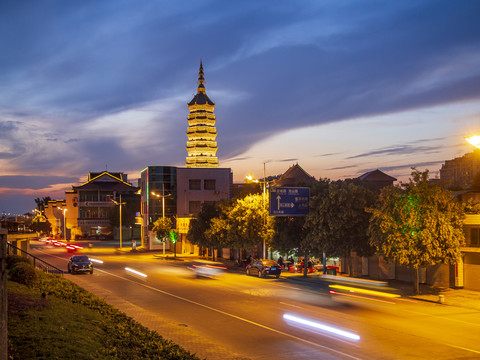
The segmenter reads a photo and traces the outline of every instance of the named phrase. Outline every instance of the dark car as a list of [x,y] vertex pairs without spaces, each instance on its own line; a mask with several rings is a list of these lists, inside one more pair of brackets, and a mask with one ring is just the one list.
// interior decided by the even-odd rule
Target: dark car
[[260,259],[258,260],[253,260],[246,268],[246,275],[256,275],[259,277],[264,277],[268,275],[274,275],[278,279],[281,273],[281,268],[278,263],[273,260],[265,259]]
[[82,255],[75,255],[71,257],[70,258],[68,264],[68,272],[74,274],[72,273],[81,272],[88,272],[93,273],[93,265],[88,256]]

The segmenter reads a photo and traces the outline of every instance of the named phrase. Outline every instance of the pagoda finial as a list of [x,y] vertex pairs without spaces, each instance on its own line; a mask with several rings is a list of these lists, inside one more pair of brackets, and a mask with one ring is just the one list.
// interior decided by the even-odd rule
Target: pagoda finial
[[202,60],[200,60],[200,65],[198,81],[199,85],[197,90],[197,94],[202,93],[204,93],[205,95],[206,90],[205,92],[204,80],[205,82],[204,76]]

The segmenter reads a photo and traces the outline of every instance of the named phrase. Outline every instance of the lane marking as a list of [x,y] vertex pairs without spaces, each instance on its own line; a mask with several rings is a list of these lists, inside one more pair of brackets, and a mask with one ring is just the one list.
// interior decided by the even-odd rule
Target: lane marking
[[291,287],[279,284],[275,284],[277,285],[275,286],[282,287],[290,289],[299,290],[305,290],[300,288],[294,287],[293,286]]
[[227,316],[231,317],[236,319],[256,326],[273,332],[296,340],[329,351],[351,359],[360,360],[361,359],[332,348],[304,339],[298,337],[275,329],[270,327],[241,317],[212,307],[165,291],[153,287],[145,284],[139,283],[136,281],[108,272],[104,270],[96,269],[99,271],[124,280],[129,281],[149,289],[195,305],[202,307],[221,314]]
[[478,351],[471,349],[467,348],[454,345],[450,344],[446,344],[449,346],[463,350],[475,353],[480,354],[480,351]]
[[302,309],[304,309],[304,307],[299,306],[283,302],[280,302],[280,304],[281,304],[297,308]]

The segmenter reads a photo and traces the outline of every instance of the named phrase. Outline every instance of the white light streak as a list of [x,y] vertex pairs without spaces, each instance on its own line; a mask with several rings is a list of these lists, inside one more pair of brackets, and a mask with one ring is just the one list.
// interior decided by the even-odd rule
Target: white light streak
[[140,272],[127,267],[126,266],[125,270],[133,273],[143,277],[147,277],[147,275]]
[[103,264],[103,261],[101,260],[90,258],[90,261],[97,263]]
[[288,314],[284,314],[283,317],[284,319],[288,320],[304,325],[317,329],[325,331],[356,341],[360,340],[360,336],[356,334],[350,332],[335,328],[331,326],[322,324],[314,321],[303,319],[293,315]]

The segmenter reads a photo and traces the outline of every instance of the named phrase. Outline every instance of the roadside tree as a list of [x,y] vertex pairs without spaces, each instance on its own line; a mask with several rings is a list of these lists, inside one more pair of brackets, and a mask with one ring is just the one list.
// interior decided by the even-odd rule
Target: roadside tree
[[349,181],[342,181],[329,184],[328,193],[315,196],[312,200],[312,209],[307,217],[305,226],[308,231],[307,240],[317,252],[325,252],[328,256],[343,257],[348,260],[350,274],[352,274],[351,253],[355,252],[358,256],[367,256],[373,254],[374,250],[370,244],[367,234],[370,215],[365,209],[374,204],[377,196],[374,192],[361,185],[357,185]]
[[167,217],[160,217],[154,222],[152,231],[155,232],[158,239],[163,239],[169,236],[170,232],[172,229],[173,224],[171,219]]
[[[222,247],[225,242],[222,236],[213,236],[211,231],[212,221],[222,216],[224,205],[218,202],[216,203],[204,203],[200,212],[190,221],[190,225],[187,237],[191,243],[204,248],[212,248],[212,250]],[[214,251],[212,251],[213,255]]]
[[415,293],[419,293],[418,274],[418,268],[439,263],[455,263],[460,257],[460,247],[464,242],[463,223],[464,215],[463,206],[453,198],[451,193],[443,188],[428,182],[428,170],[422,173],[413,168],[411,179],[404,189],[397,187],[390,187],[382,189],[379,201],[374,208],[369,209],[372,215],[369,227],[370,244],[387,259],[414,269],[413,289]]

